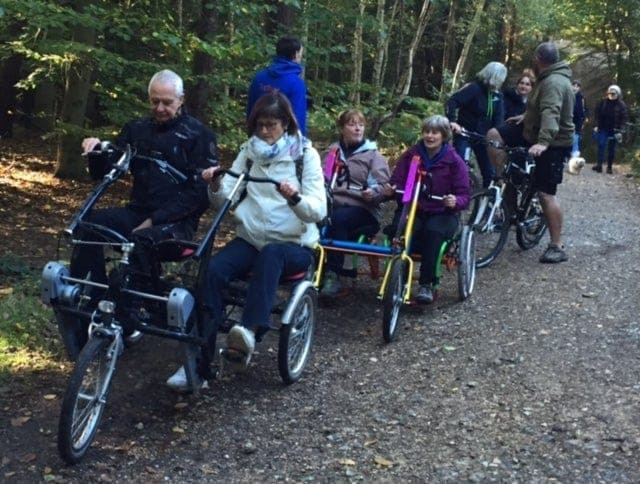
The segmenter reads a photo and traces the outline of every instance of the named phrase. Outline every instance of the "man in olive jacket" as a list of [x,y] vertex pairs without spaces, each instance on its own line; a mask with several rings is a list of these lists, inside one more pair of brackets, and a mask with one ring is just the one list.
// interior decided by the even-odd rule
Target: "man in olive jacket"
[[[549,228],[550,243],[539,261],[545,263],[556,263],[566,261],[568,257],[562,242],[562,232],[563,216],[562,211],[556,199],[557,185],[562,182],[564,162],[569,158],[572,146],[574,130],[573,113],[575,98],[571,85],[571,70],[566,61],[560,61],[557,47],[552,42],[544,42],[536,48],[533,60],[534,71],[536,75],[536,85],[529,96],[525,113],[518,125],[507,125],[503,128],[491,130],[486,137],[491,140],[496,140],[509,146],[528,145],[530,154],[536,158],[536,170],[534,176],[534,185],[537,189],[544,214]],[[504,160],[504,151],[489,148],[490,159],[500,166]]]

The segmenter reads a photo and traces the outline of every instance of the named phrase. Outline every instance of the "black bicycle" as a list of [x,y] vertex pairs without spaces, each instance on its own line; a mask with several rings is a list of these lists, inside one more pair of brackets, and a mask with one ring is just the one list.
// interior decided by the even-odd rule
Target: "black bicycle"
[[[127,335],[145,333],[179,341],[188,387],[196,392],[203,378],[209,378],[215,340],[201,303],[214,239],[223,219],[232,205],[233,194],[246,182],[279,183],[271,179],[251,177],[245,172],[239,174],[220,169],[215,175],[227,173],[238,178],[236,185],[216,214],[201,243],[173,240],[162,241],[151,247],[152,261],[146,268],[131,263],[136,244],[107,227],[89,222],[87,216],[109,186],[125,174],[135,153],[127,146],[107,174],[86,200],[64,233],[73,245],[98,244],[107,250],[108,280],[106,284],[93,280],[90,274],[84,277],[71,277],[67,263],[60,259],[48,262],[43,270],[41,288],[41,301],[52,306],[68,351],[72,355],[77,341],[72,337],[77,328],[82,328],[86,342],[75,359],[75,366],[64,394],[58,428],[58,449],[62,458],[69,464],[77,463],[84,457],[95,435],[103,413],[119,357],[124,350]],[[280,332],[278,356],[278,367],[285,384],[298,380],[310,356],[313,331],[316,319],[316,287],[308,276],[295,280],[283,302],[279,302],[274,310],[282,316],[272,327]],[[159,262],[179,265],[175,270],[153,270]]]
[[493,180],[487,189],[472,196],[471,211],[468,222],[474,227],[476,234],[476,267],[481,268],[487,266],[495,260],[506,244],[511,224],[516,226],[516,238],[518,245],[525,251],[537,245],[546,231],[547,225],[537,192],[533,187],[533,181],[536,162],[525,147],[509,147],[496,143],[494,147],[506,150],[507,160],[501,177]]

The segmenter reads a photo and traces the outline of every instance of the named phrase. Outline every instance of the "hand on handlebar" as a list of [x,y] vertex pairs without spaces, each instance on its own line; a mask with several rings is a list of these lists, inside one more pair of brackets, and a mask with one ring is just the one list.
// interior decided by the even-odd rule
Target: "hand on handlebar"
[[290,202],[294,204],[300,202],[300,196],[298,191],[296,187],[292,184],[288,182],[281,182],[278,187],[278,192],[286,199]]
[[81,144],[82,150],[82,154],[84,155],[94,150],[101,142],[102,141],[98,138],[94,137],[87,137],[89,138],[84,138]]
[[451,128],[454,133],[459,134],[463,131],[463,129],[458,123],[454,122],[450,122],[450,124]]
[[220,168],[219,166],[215,166],[204,169],[201,174],[204,181],[210,183],[211,190],[214,192],[217,192],[220,186],[220,177],[215,175]]
[[449,194],[442,197],[442,199],[443,203],[446,208],[455,208],[457,199],[455,195],[451,194]]

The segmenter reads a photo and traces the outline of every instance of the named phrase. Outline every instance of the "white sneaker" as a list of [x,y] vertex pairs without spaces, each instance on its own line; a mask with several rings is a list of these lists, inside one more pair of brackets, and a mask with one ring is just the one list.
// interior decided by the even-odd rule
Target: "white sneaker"
[[226,351],[224,353],[226,358],[232,362],[246,368],[248,365],[255,347],[255,335],[251,330],[239,325],[234,325],[229,332],[226,339],[227,345]]
[[186,372],[184,366],[181,366],[172,376],[167,379],[166,384],[172,389],[178,392],[185,392],[194,390],[199,389],[208,389],[208,382],[205,380],[198,377],[199,382],[195,385],[191,387],[188,386],[187,381]]

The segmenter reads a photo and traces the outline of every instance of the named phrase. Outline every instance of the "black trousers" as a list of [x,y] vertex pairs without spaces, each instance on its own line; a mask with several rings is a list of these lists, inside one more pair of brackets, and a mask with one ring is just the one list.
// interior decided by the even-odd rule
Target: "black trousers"
[[[175,239],[190,240],[193,236],[194,231],[189,221],[184,221],[156,226],[132,232],[141,223],[151,215],[147,213],[136,211],[127,207],[118,207],[94,210],[90,215],[88,221],[110,228],[135,243],[132,263],[142,270],[147,270],[152,261],[151,247],[156,243],[164,240]],[[70,267],[71,276],[84,278],[90,271],[92,281],[106,283],[107,279],[104,260],[104,252],[101,245],[76,245],[73,250]],[[88,230],[78,235],[81,240],[105,240],[92,231]]]

